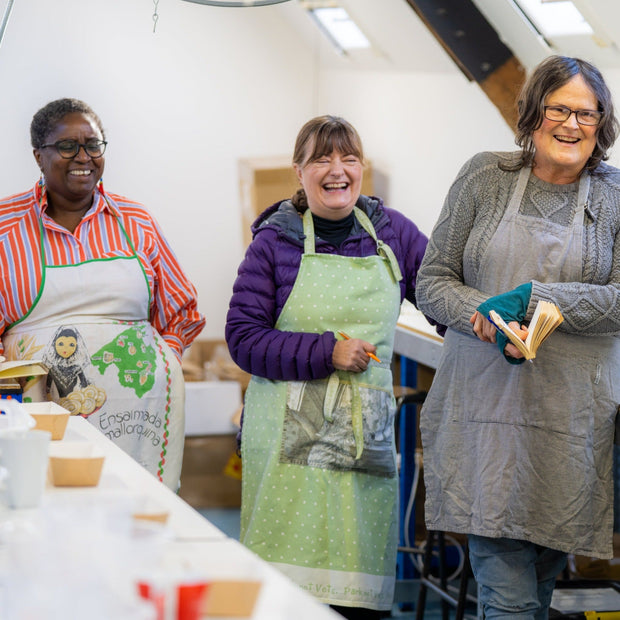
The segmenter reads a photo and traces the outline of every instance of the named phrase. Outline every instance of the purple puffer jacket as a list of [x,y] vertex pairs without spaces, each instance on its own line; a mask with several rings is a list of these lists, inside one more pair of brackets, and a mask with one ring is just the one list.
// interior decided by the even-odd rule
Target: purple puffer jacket
[[[336,341],[333,331],[320,334],[278,331],[274,326],[288,298],[296,279],[303,250],[303,220],[288,199],[270,207],[261,214],[252,227],[253,239],[239,268],[227,316],[225,335],[232,358],[244,371],[273,380],[311,380],[324,378],[333,373],[332,354]],[[356,205],[369,216],[378,237],[393,249],[404,277],[400,283],[401,297],[415,303],[415,287],[416,277],[428,240],[415,224],[399,212],[385,207],[379,198],[361,196]],[[339,253],[346,256],[367,256],[376,254],[376,244],[360,225],[356,218],[351,234],[338,248],[319,239],[316,240],[316,253]]]

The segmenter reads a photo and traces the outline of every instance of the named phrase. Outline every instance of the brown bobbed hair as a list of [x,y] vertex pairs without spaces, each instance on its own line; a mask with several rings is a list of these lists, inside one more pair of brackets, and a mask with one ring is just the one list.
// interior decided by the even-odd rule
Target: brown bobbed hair
[[[296,141],[293,156],[293,163],[301,167],[331,153],[335,150],[344,154],[357,156],[364,165],[363,149],[361,139],[355,128],[347,121],[341,117],[329,115],[322,115],[314,118],[305,123],[299,132]],[[299,212],[304,212],[307,208],[307,203],[305,192],[301,187],[292,198],[293,204]]]
[[598,109],[602,114],[601,122],[597,127],[595,148],[585,167],[589,171],[596,169],[601,161],[607,160],[609,156],[608,151],[615,142],[619,127],[615,114],[612,96],[600,71],[590,63],[578,58],[555,55],[547,58],[536,67],[522,88],[518,103],[519,116],[516,131],[515,142],[522,149],[521,158],[514,167],[506,166],[507,169],[516,169],[533,164],[535,152],[532,135],[543,123],[545,100],[549,95],[569,82],[575,75],[580,75],[598,100]]

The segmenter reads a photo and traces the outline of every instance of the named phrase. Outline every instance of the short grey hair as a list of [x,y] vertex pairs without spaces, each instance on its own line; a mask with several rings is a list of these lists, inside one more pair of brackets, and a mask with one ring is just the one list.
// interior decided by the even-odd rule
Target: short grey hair
[[70,98],[62,98],[50,102],[35,113],[30,126],[31,144],[33,148],[41,148],[46,141],[48,137],[65,116],[71,113],[81,113],[89,117],[94,121],[101,133],[105,141],[105,134],[101,120],[91,107],[81,100]]

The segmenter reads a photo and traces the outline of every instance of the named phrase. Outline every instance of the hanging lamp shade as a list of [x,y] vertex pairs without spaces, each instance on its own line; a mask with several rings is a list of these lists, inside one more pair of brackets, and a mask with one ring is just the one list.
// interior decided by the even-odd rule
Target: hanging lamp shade
[[210,6],[225,7],[250,7],[274,5],[290,1],[291,0],[184,0],[187,1]]

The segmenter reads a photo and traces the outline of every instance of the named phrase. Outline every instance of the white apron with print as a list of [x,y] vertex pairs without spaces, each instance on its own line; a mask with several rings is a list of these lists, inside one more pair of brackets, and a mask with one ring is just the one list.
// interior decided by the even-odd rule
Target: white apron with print
[[[429,529],[520,539],[562,551],[611,558],[613,513],[612,446],[617,403],[612,397],[620,371],[620,340],[613,337],[585,337],[556,331],[546,340],[533,361],[511,366],[495,346],[470,335],[450,329],[446,334],[440,364],[422,410],[420,425],[424,450],[424,478],[426,490],[426,524]],[[570,227],[518,213],[531,169],[523,168],[505,213],[483,257],[478,274],[465,274],[465,283],[493,296],[532,280],[549,283],[582,281],[584,208],[587,204],[590,176],[583,172]]]
[[246,393],[242,445],[243,473],[241,540],[249,548],[293,579],[298,585],[325,603],[376,609],[391,609],[395,577],[397,534],[397,483],[393,429],[395,407],[390,366],[395,327],[400,305],[400,270],[391,249],[376,238],[374,228],[364,213],[355,208],[357,218],[377,243],[378,256],[354,257],[314,253],[314,233],[309,209],[304,218],[305,248],[296,282],[275,327],[283,331],[322,333],[341,330],[375,344],[381,365],[372,360],[364,373],[335,372],[326,380],[284,382],[253,377]]
[[146,278],[138,258],[135,256],[91,261],[69,266],[45,266],[40,292],[30,312],[19,322],[12,325],[2,337],[6,358],[11,359],[42,359],[50,369],[48,377],[34,377],[26,386],[23,400],[35,402],[52,399],[76,415],[83,416],[106,436],[172,489],[176,490],[179,484],[184,440],[184,387],[181,367],[176,356],[148,321],[150,295]]

